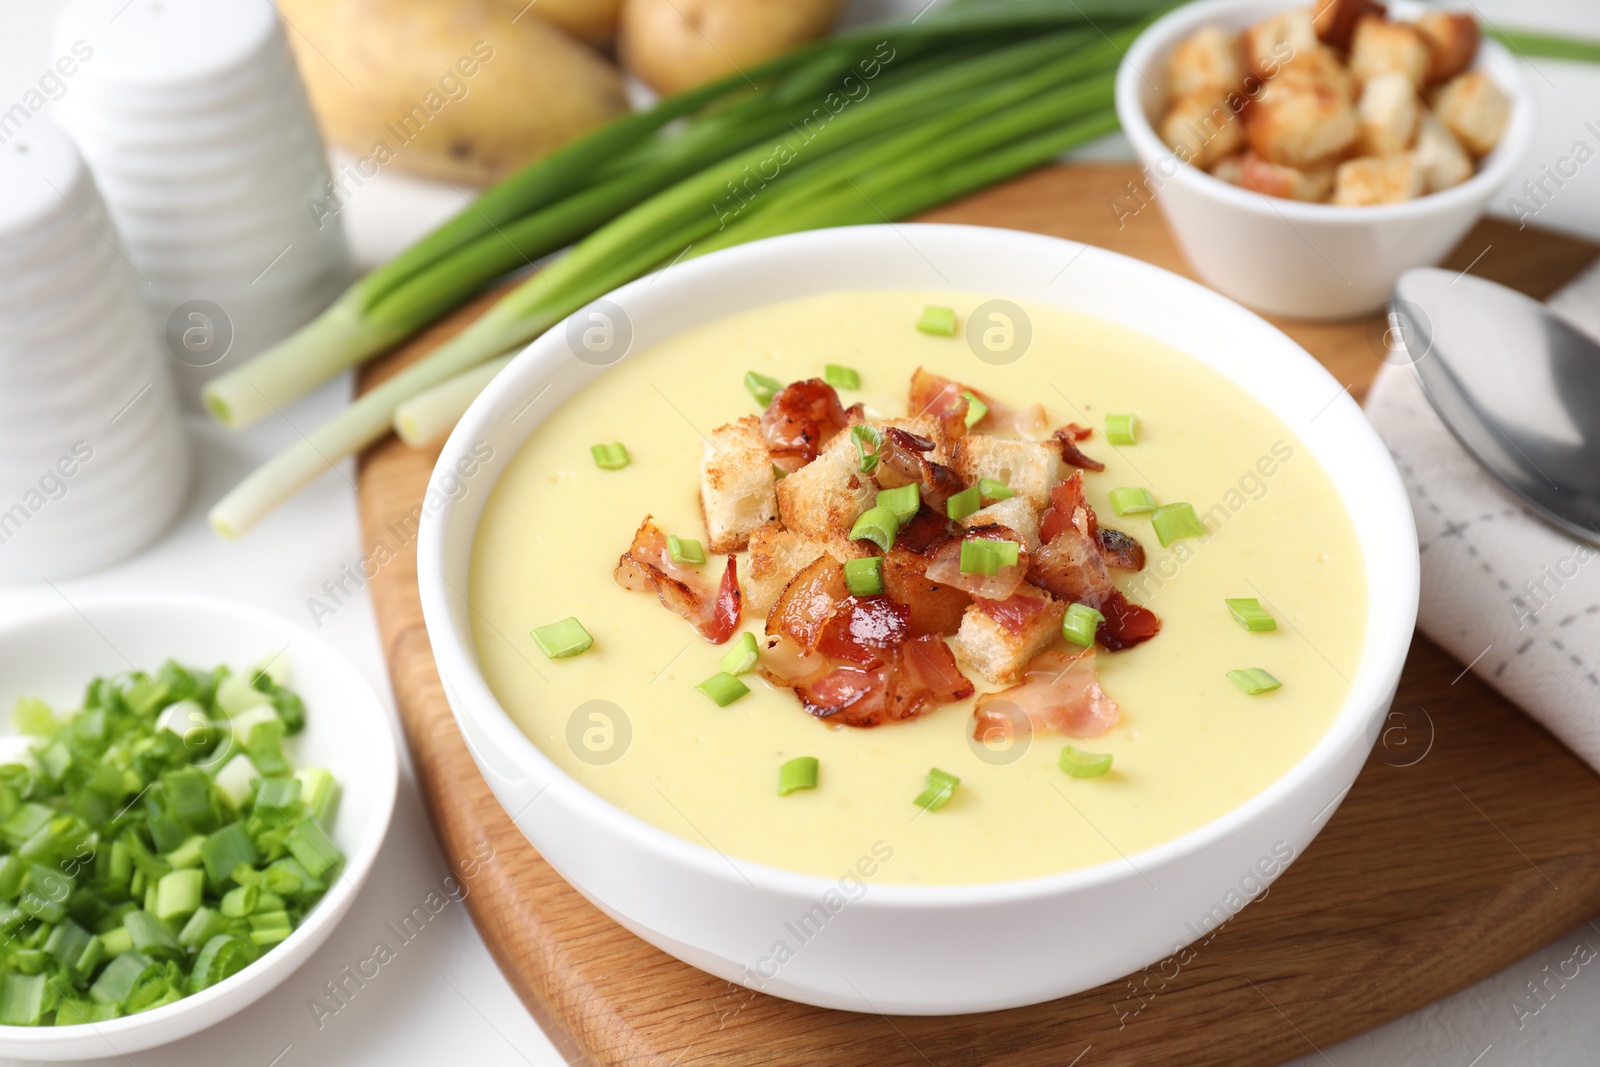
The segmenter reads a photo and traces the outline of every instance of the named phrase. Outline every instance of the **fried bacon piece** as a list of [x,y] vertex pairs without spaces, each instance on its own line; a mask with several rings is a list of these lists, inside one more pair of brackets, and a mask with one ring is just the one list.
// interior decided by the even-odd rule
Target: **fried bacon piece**
[[974,709],[974,737],[979,741],[1048,732],[1083,738],[1101,736],[1118,721],[1118,705],[1100,688],[1095,671],[1095,649],[1047,651],[1030,662],[1021,684],[979,697]]
[[889,661],[897,648],[909,639],[909,610],[882,595],[863,598],[848,596],[837,605],[832,614],[817,632],[815,651],[836,660],[843,660],[867,668],[881,667]]
[[919,367],[911,377],[908,412],[914,417],[924,414],[934,416],[942,423],[952,441],[966,433],[966,420],[969,404],[959,383],[930,373]]
[[1061,453],[1063,461],[1072,467],[1100,472],[1106,468],[1104,464],[1085,455],[1077,446],[1077,441],[1087,438],[1093,431],[1074,424],[1069,424],[1054,431],[1052,437]]
[[936,705],[970,696],[974,688],[961,674],[947,645],[937,632],[912,636],[912,609],[889,596],[857,597],[850,595],[843,579],[842,565],[825,555],[799,572],[780,597],[768,619],[769,648],[759,664],[762,675],[775,684],[794,688],[806,710],[817,717],[853,726],[872,726],[914,717]]
[[844,409],[834,388],[821,379],[814,378],[791,383],[775,393],[761,419],[762,432],[774,464],[786,472],[791,473],[813,460],[830,438],[850,424],[853,414],[860,418],[860,406]]
[[1075,471],[1071,476],[1053,486],[1051,490],[1051,506],[1042,513],[1040,524],[1040,538],[1043,543],[1055,540],[1060,533],[1069,528],[1074,528],[1086,540],[1095,543],[1098,539],[1098,519],[1087,503],[1083,489],[1083,479],[1081,471]]
[[742,599],[738,583],[736,557],[730,553],[720,583],[711,590],[705,574],[694,567],[673,562],[666,537],[647,515],[636,532],[630,548],[619,559],[613,575],[618,584],[630,590],[655,593],[663,605],[690,621],[704,638],[715,643],[727,642],[737,627],[741,613]]
[[[967,529],[961,539],[953,539],[939,546],[932,556],[925,572],[929,579],[988,600],[1002,601],[1014,595],[1022,584],[1029,566],[1029,553],[1019,534],[1004,525],[988,524]],[[1018,543],[1018,564],[1000,567],[997,574],[992,576],[974,573],[963,573],[960,569],[961,544],[968,540],[1008,540]]]
[[1106,620],[1097,628],[1097,640],[1110,651],[1119,651],[1141,643],[1155,636],[1161,629],[1161,620],[1152,610],[1132,602],[1119,590],[1113,589],[1112,593],[1102,603],[1099,608]]
[[819,635],[838,604],[850,596],[844,577],[842,565],[830,555],[824,554],[797,572],[779,596],[768,616],[765,629],[769,637],[783,636],[793,641],[801,653],[808,654],[815,651]]
[[829,722],[858,727],[868,727],[911,719],[940,704],[967,698],[975,691],[970,681],[962,675],[945,640],[937,635],[926,635],[894,645],[888,661],[874,670],[842,663],[812,683],[797,686],[795,691],[808,712]]
[[1047,423],[1047,416],[1042,403],[1022,408],[1012,408],[994,399],[988,394],[918,368],[911,380],[908,410],[913,414],[933,414],[943,422],[953,440],[966,432],[966,418],[969,405],[964,393],[970,392],[984,403],[988,410],[973,428],[989,432],[1011,431],[1023,436],[1034,436],[1042,433]]
[[[1144,642],[1160,631],[1160,619],[1147,608],[1130,602],[1111,580],[1107,565],[1138,564],[1123,568],[1138,570],[1143,564],[1143,548],[1127,535],[1102,529],[1083,495],[1081,470],[1051,489],[1052,506],[1042,515],[1040,536],[1043,543],[1033,556],[1028,579],[1066,601],[1084,603],[1099,610],[1106,619],[1097,629],[1097,640],[1109,650],[1120,650]],[[1108,559],[1106,542],[1114,542],[1115,553]]]
[[929,507],[942,510],[948,498],[966,488],[954,468],[929,459],[926,454],[935,450],[935,442],[899,427],[887,427],[882,432],[882,441],[878,450],[879,461],[875,476],[880,487],[890,489],[913,483],[918,483],[921,498]]
[[955,541],[956,535],[946,517],[924,506],[899,532],[891,549],[884,557],[882,570],[886,596],[908,608],[910,635],[916,637],[931,634],[952,635],[959,629],[963,613],[972,598],[966,591],[931,579],[927,574],[928,565],[943,545]]
[[1097,532],[1097,540],[1104,559],[1108,566],[1123,570],[1134,571],[1142,570],[1145,564],[1145,554],[1141,543],[1132,537],[1115,529],[1100,527]]

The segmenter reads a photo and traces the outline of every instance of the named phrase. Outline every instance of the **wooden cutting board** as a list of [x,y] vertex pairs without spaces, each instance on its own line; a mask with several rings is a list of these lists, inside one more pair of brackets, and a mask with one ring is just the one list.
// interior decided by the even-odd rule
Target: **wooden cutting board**
[[[471,886],[467,906],[501,968],[533,1015],[569,1059],[583,1065],[929,1065],[1272,1064],[1328,1046],[1472,984],[1600,912],[1600,777],[1423,637],[1414,642],[1387,730],[1346,800],[1298,862],[1259,900],[1194,949],[1194,957],[1055,1002],[998,1013],[940,1018],[886,1017],[809,1008],[745,990],[680,963],[613,924],[551,870],[510,821],[472,764],[444,699],[423,627],[416,583],[414,542],[401,537],[422,497],[435,455],[388,440],[367,452],[359,469],[364,548],[399,550],[370,583],[403,723],[444,851]],[[931,214],[927,220],[1031,230],[1092,243],[1189,273],[1154,205],[1128,217],[1137,170],[1119,164],[1048,168]],[[1471,233],[1449,262],[1543,298],[1579,271],[1600,249],[1565,237],[1487,220]],[[1360,396],[1380,364],[1382,321],[1325,324],[1279,323]],[[467,320],[458,314],[366,373],[366,387],[441,342]]]

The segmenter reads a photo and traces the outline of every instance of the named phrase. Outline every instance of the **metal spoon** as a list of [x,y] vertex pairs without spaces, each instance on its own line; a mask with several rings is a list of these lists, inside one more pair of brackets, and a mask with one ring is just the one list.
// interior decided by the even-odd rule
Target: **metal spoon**
[[1433,408],[1461,445],[1517,496],[1555,525],[1581,538],[1600,543],[1600,346],[1535,300],[1485,279],[1434,268],[1417,268],[1400,275],[1389,310],[1390,360],[1409,363]]

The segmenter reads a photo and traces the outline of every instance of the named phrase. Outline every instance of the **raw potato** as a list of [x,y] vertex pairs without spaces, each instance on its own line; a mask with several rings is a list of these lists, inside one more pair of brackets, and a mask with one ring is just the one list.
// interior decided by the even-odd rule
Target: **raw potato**
[[512,16],[520,24],[521,16],[535,16],[545,23],[558,27],[591,44],[605,47],[614,38],[619,20],[622,0],[531,0],[495,0],[502,7],[509,7]]
[[674,93],[733,73],[821,36],[831,28],[843,0],[623,0],[618,51],[629,70],[660,93]]
[[430,177],[475,185],[491,183],[628,109],[620,74],[597,53],[538,19],[521,17],[496,0],[277,0],[290,28],[289,36],[325,136],[361,158],[351,169],[366,178],[384,165]]

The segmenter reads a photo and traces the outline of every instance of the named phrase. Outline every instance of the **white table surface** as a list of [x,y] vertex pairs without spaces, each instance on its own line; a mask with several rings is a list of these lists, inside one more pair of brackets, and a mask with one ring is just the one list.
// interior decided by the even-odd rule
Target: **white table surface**
[[[407,766],[393,826],[372,876],[342,926],[304,967],[256,1005],[189,1041],[123,1057],[108,1047],[104,1067],[291,1067],[338,1064],[353,1067],[469,1062],[475,1067],[555,1067],[563,1062],[496,969],[462,904],[450,904],[371,982],[319,1023],[311,1005],[341,968],[369,954],[386,921],[408,912],[448,874]],[[297,430],[283,420],[231,436],[195,418],[191,429],[201,468],[190,505],[172,531],[143,555],[99,574],[46,587],[0,587],[0,612],[13,617],[39,606],[111,592],[182,591],[247,602],[316,630],[306,601],[361,555],[351,465],[324,477],[236,545],[221,544],[204,524],[205,508],[254,464],[295,439]],[[1376,1067],[1399,1063],[1467,1067],[1592,1063],[1600,1046],[1600,983],[1587,966],[1541,1003],[1529,988],[1574,956],[1592,961],[1600,950],[1599,918],[1470,989],[1337,1047],[1311,1048],[1296,1066]],[[448,188],[385,173],[349,200],[345,217],[359,260],[373,264],[461,207],[461,197]],[[1600,151],[1600,72],[1541,60],[1528,71],[1543,117],[1530,165],[1512,184],[1536,177],[1581,140]],[[60,0],[0,0],[0,111],[19,98],[49,63],[49,23]],[[1600,4],[1592,0],[1480,0],[1478,13],[1492,23],[1600,37]],[[334,615],[321,620],[320,633],[350,658],[393,707],[369,599],[365,591]],[[1590,162],[1550,200],[1537,222],[1600,239],[1600,162]],[[285,412],[300,427],[317,424],[344,402],[351,385],[345,378]],[[854,0],[852,18],[921,8],[923,0]],[[1098,158],[1131,158],[1119,137],[1090,148]]]

